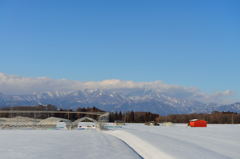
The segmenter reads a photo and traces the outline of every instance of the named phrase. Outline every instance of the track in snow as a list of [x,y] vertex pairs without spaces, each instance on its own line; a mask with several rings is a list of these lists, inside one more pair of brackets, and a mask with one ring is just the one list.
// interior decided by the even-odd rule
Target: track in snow
[[123,141],[131,147],[141,156],[145,159],[174,159],[171,156],[161,151],[157,148],[153,146],[145,141],[139,138],[132,134],[125,131],[119,130],[115,130],[117,131],[108,131],[105,133],[110,134],[118,138]]

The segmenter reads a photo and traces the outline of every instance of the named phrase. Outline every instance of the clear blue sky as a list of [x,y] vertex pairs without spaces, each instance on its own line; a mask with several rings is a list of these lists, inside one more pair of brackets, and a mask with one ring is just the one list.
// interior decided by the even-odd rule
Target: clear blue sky
[[240,0],[202,0],[198,1],[170,0],[143,1],[139,0],[102,1],[98,0],[81,1],[53,0],[41,0],[37,1],[29,0],[0,0],[0,72],[30,77],[45,76],[52,78],[64,78],[84,81],[93,80],[116,79],[140,81],[150,81],[161,80],[167,83],[188,86],[194,86],[210,92],[220,90],[229,89],[240,92]]

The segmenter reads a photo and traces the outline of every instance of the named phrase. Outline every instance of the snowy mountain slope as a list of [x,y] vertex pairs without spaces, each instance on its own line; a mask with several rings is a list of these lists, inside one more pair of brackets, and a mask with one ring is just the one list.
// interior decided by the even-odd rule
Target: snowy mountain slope
[[100,89],[84,89],[84,90],[64,92],[55,92],[37,93],[30,95],[8,95],[0,94],[0,106],[3,107],[7,106],[28,105],[48,104],[52,104],[62,108],[68,108],[75,109],[78,107],[87,107],[94,106],[107,111],[144,111],[162,114],[162,115],[180,113],[193,113],[210,112],[214,110],[231,111],[240,112],[240,108],[239,104],[231,105],[219,106],[216,104],[207,104],[197,101],[184,99],[173,97],[169,95],[152,90],[146,89],[106,89],[108,90]]
[[218,107],[219,112],[220,111],[223,111],[228,112],[226,111],[235,112],[240,112],[240,103],[235,103],[233,104],[225,105]]
[[75,81],[64,79],[54,79],[43,77],[31,78],[5,74],[0,72],[0,107],[26,105],[52,104],[62,108],[69,108],[74,109],[78,107],[90,107],[94,106],[107,111],[149,111],[155,113],[159,113],[164,115],[168,114],[179,113],[210,112],[214,110],[235,111],[240,112],[239,104],[228,106],[229,105],[219,106],[225,103],[235,103],[230,99],[233,95],[233,91],[229,90],[219,91],[212,93],[204,92],[197,88],[193,87],[187,87],[169,84],[160,81],[144,82],[126,81],[114,79],[99,81],[89,81],[85,82],[79,81]]

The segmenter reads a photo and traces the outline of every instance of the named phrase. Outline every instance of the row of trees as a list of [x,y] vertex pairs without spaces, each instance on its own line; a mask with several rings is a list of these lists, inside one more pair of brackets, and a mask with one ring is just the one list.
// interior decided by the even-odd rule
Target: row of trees
[[[189,114],[179,114],[164,116],[160,116],[159,114],[155,114],[148,112],[137,112],[132,111],[128,112],[111,112],[109,116],[109,121],[112,122],[117,121],[121,121],[129,123],[142,123],[151,121],[160,122],[186,123],[187,123],[192,119],[200,119],[208,121],[208,123],[219,124],[240,124],[240,114],[231,112],[219,112],[215,111],[210,114],[204,113],[206,114],[195,114],[197,113]],[[69,119],[73,121],[82,117],[87,116],[97,120],[98,116],[96,115],[88,115],[77,113],[72,113],[74,114],[68,113],[24,113],[17,114],[15,113],[2,113],[1,112],[0,117],[4,117],[9,118],[7,117],[23,116],[43,119],[49,117],[57,117]],[[73,112],[71,111],[84,112],[105,112],[95,107],[81,108],[75,109],[77,110],[65,109],[59,109],[55,106],[51,105],[42,106],[44,105],[40,105],[36,106],[24,106],[8,107],[0,109],[1,110],[13,110],[36,111],[66,111]]]
[[240,124],[240,114],[231,112],[213,112],[210,114],[195,114],[197,113],[189,114],[179,114],[164,116],[162,116],[148,112],[136,112],[130,111],[132,112],[121,113],[123,112],[115,112],[110,114],[110,122],[115,122],[113,121],[120,120],[126,122],[138,123],[142,123],[146,122],[153,121],[161,123],[164,122],[183,123],[187,123],[190,121],[188,120],[197,119],[205,120],[209,123],[214,124]]
[[155,121],[159,116],[158,114],[154,114],[149,112],[136,112],[130,111],[132,112],[124,112],[126,113],[118,112],[114,112],[110,113],[109,117],[109,121],[112,122],[117,121],[121,121],[129,123],[142,123],[151,121]]
[[240,114],[232,112],[219,112],[215,111],[210,114],[182,114],[172,115],[164,116],[160,116],[155,120],[162,122],[166,122],[183,123],[187,123],[189,120],[194,119],[200,119],[205,120],[209,123],[216,124],[239,124],[240,122]]

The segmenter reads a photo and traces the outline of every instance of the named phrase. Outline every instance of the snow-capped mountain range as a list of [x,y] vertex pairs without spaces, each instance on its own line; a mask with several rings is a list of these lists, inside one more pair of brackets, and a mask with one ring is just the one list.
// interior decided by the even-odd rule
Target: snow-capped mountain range
[[52,104],[57,106],[61,108],[68,108],[75,109],[79,107],[90,107],[94,106],[101,109],[108,111],[144,111],[162,114],[162,115],[180,113],[196,113],[218,111],[229,111],[240,112],[240,103],[229,105],[224,105],[222,106],[214,103],[208,104],[202,103],[198,101],[194,101],[174,98],[163,94],[158,94],[149,90],[136,90],[132,91],[122,90],[106,90],[94,89],[96,90],[88,89],[72,92],[50,92],[37,94],[27,95],[8,95],[0,94],[0,107],[9,106],[17,106],[19,105],[24,106],[29,105],[48,104]]
[[180,113],[196,113],[216,111],[231,111],[240,112],[240,104],[238,103],[230,105],[224,103],[230,103],[228,98],[233,96],[232,91],[230,90],[221,91],[210,94],[193,87],[188,87],[166,84],[161,81],[147,82],[140,82],[116,80],[108,80],[96,82],[85,82],[62,79],[52,79],[44,77],[36,78],[32,78],[22,77],[0,73],[0,107],[13,106],[20,106],[44,104],[52,104],[62,108],[69,108],[74,109],[80,107],[90,107],[94,106],[107,111],[144,111],[162,114],[162,115]]

